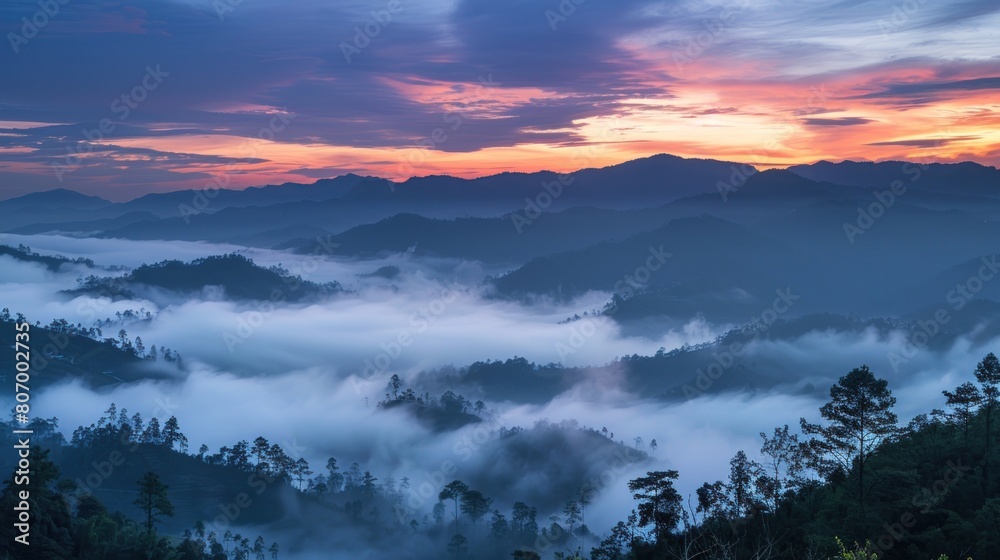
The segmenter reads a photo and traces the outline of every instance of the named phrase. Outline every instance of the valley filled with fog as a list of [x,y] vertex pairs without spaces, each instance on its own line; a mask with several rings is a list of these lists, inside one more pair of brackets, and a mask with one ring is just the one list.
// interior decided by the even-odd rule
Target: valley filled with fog
[[[995,168],[910,164],[818,164],[797,170],[755,172],[728,184],[730,164],[659,156],[606,169],[511,178],[507,195],[482,194],[502,186],[463,185],[452,206],[435,203],[442,195],[426,183],[374,190],[375,179],[356,180],[321,204],[354,208],[330,214],[304,212],[295,228],[275,231],[269,212],[285,221],[287,200],[240,205],[239,191],[223,191],[215,207],[185,216],[186,192],[110,204],[63,191],[0,202],[15,222],[46,213],[55,220],[21,223],[0,235],[0,284],[4,306],[36,327],[32,416],[57,419],[66,442],[113,406],[162,422],[175,416],[189,442],[185,454],[223,469],[235,442],[263,437],[312,470],[266,489],[253,514],[227,515],[230,490],[185,500],[163,527],[177,533],[200,520],[222,532],[231,528],[263,534],[295,557],[380,558],[379,534],[409,534],[415,559],[445,548],[450,532],[434,507],[447,484],[459,479],[492,500],[489,511],[509,512],[518,501],[535,508],[539,526],[567,524],[563,509],[586,489],[585,530],[525,541],[547,559],[555,552],[594,548],[636,505],[626,483],[651,471],[677,470],[676,489],[688,503],[702,484],[730,476],[730,459],[739,451],[758,459],[762,432],[817,419],[832,384],[864,363],[892,388],[901,425],[944,404],[941,393],[963,383],[1000,338],[996,247],[1000,194],[979,184],[997,184]],[[332,484],[326,461],[333,456],[344,472],[352,465],[378,478],[380,490],[323,493]],[[95,496],[130,510],[119,496],[135,481],[112,473],[92,489]],[[632,184],[632,198],[589,196],[588,181]],[[690,178],[682,191],[658,188],[659,178],[682,167]],[[469,543],[487,543],[488,522],[473,518]],[[85,463],[60,466],[83,481],[92,469]],[[192,483],[180,473],[164,472],[168,484],[181,489]],[[130,457],[144,465],[166,460],[154,454]],[[356,498],[361,510],[345,517]]]

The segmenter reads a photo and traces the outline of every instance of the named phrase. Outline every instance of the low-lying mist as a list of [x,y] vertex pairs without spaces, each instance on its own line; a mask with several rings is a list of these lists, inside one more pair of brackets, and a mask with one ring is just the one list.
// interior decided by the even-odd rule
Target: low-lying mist
[[[162,292],[135,301],[62,294],[82,276],[113,273],[77,264],[52,272],[41,266],[0,256],[0,282],[5,306],[43,324],[59,318],[87,327],[126,310],[148,310],[152,319],[120,322],[105,337],[124,327],[129,337],[176,350],[184,357],[184,367],[149,361],[150,380],[97,388],[66,378],[33,397],[33,415],[57,418],[68,439],[76,426],[91,424],[112,403],[144,416],[177,417],[194,450],[203,443],[213,450],[262,435],[320,471],[329,456],[346,465],[357,462],[383,479],[408,477],[415,489],[427,482],[434,491],[414,494],[412,509],[424,516],[436,502],[441,478],[466,480],[507,508],[518,499],[538,505],[540,521],[561,510],[579,480],[606,479],[587,512],[587,525],[601,535],[635,507],[625,483],[648,470],[677,469],[681,494],[691,496],[700,484],[727,477],[730,457],[741,448],[753,457],[761,445],[758,434],[787,423],[797,429],[800,416],[814,421],[832,383],[853,368],[866,363],[894,390],[901,422],[944,403],[940,393],[970,379],[976,362],[997,345],[960,336],[941,349],[933,345],[911,345],[912,332],[863,330],[855,332],[813,331],[785,339],[755,339],[746,345],[738,359],[760,370],[774,369],[778,383],[754,392],[717,392],[708,379],[690,399],[670,399],[629,390],[629,373],[615,358],[632,354],[647,355],[711,341],[732,327],[690,317],[682,327],[645,336],[625,336],[615,320],[603,316],[565,323],[566,318],[603,307],[612,294],[590,293],[567,304],[543,299],[528,303],[491,299],[481,283],[492,271],[477,263],[390,256],[376,260],[349,261],[257,249],[244,253],[261,266],[281,265],[292,273],[314,282],[339,282],[350,291],[307,303],[231,301],[216,293],[181,294]],[[486,407],[480,421],[442,430],[414,420],[407,408],[379,408],[392,373],[421,395],[429,371],[518,356],[540,365],[554,363],[581,368],[567,389],[541,404],[479,395]],[[98,266],[134,266],[165,259],[190,259],[242,250],[235,246],[5,235],[0,242],[30,244],[35,251],[92,258]],[[632,448],[636,453],[609,454],[608,448],[597,448],[574,423],[596,430],[607,429],[622,449]],[[527,451],[559,445],[571,452],[533,457]],[[501,439],[500,428],[525,427],[516,441]],[[722,376],[739,376],[742,370],[720,361]],[[699,371],[662,373],[696,381]],[[399,268],[398,274],[370,275],[386,265]],[[456,467],[443,476],[445,462]]]

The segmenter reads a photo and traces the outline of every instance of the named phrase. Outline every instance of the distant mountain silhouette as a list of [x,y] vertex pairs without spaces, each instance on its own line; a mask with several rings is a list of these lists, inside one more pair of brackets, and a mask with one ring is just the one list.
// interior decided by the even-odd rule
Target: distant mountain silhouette
[[0,212],[4,212],[36,208],[64,208],[82,210],[88,210],[106,207],[113,204],[101,197],[85,195],[68,189],[60,188],[51,190],[31,193],[21,196],[0,201]]
[[673,220],[664,227],[638,234],[618,242],[606,242],[581,250],[536,259],[493,282],[499,293],[513,296],[534,293],[571,297],[592,290],[622,291],[632,292],[684,282],[716,278],[737,278],[750,293],[769,292],[786,284],[781,279],[790,264],[803,256],[781,241],[758,234],[746,227],[708,216]]
[[[10,233],[26,235],[49,233],[64,233],[82,235],[95,234],[103,231],[121,228],[135,223],[155,221],[159,218],[155,215],[147,212],[129,212],[115,217],[92,220],[81,220],[65,222],[26,225],[11,229]],[[80,212],[85,215],[85,212]]]
[[[467,216],[496,217],[518,212],[529,218],[542,211],[554,211],[583,206],[611,209],[647,208],[698,194],[717,192],[717,183],[729,179],[737,168],[756,172],[742,164],[702,159],[688,159],[667,155],[656,155],[598,169],[583,169],[565,175],[547,171],[532,173],[505,173],[474,179],[439,176],[418,177],[399,183],[351,174],[306,185],[293,183],[240,190],[186,191],[146,195],[129,202],[113,204],[96,198],[85,209],[82,195],[73,198],[69,191],[46,196],[28,195],[0,203],[0,217],[6,217],[3,227],[6,232],[27,226],[32,234],[50,231],[100,232],[99,236],[135,239],[164,239],[226,241],[233,238],[264,244],[281,242],[273,236],[255,237],[264,232],[301,224],[336,232],[409,211],[431,218],[450,219]],[[158,216],[159,220],[108,221],[137,211]],[[21,209],[30,204],[35,212],[23,215]],[[75,199],[76,206],[66,206]]]
[[356,227],[319,241],[314,238],[298,239],[282,244],[277,248],[291,248],[303,253],[314,253],[328,246],[332,254],[365,257],[413,250],[415,254],[471,259],[503,263],[523,262],[535,257],[587,246],[612,238],[623,238],[644,229],[652,229],[665,223],[669,215],[664,206],[640,210],[611,210],[592,208],[578,208],[547,214],[542,218],[521,227],[509,216],[494,218],[459,218],[452,220],[426,218],[415,214],[400,214],[377,222]]
[[[431,175],[396,183],[379,178],[348,175],[307,185],[289,184],[207,193],[192,191],[147,196],[118,205],[61,189],[0,202],[6,231],[35,234],[51,231],[110,238],[209,241],[288,249],[303,253],[364,259],[401,253],[479,261],[508,268],[508,272],[489,281],[498,298],[530,298],[541,295],[567,300],[593,290],[620,294],[614,319],[633,328],[643,323],[654,330],[700,313],[714,321],[739,321],[748,311],[765,309],[778,289],[791,288],[802,295],[794,314],[832,311],[872,315],[898,315],[926,305],[941,305],[952,285],[967,274],[954,268],[996,252],[1000,221],[1000,171],[973,163],[920,165],[912,162],[827,162],[763,172],[734,163],[659,155],[597,169],[583,169],[563,176],[552,172],[498,174],[475,179]],[[241,277],[240,262],[211,273],[205,267],[171,264],[141,282],[138,269],[125,289],[137,284],[190,293],[208,285],[223,286],[230,298],[259,298],[283,280],[249,268]],[[672,257],[642,281],[629,280],[660,247]],[[205,197],[195,213],[181,212],[197,196]],[[981,296],[1000,297],[992,283]]]
[[847,160],[839,163],[823,161],[808,165],[789,166],[788,170],[810,179],[845,185],[872,188],[888,188],[897,180],[922,190],[928,190],[948,193],[1000,197],[1000,170],[972,162],[966,162],[950,164],[940,163],[923,164],[912,162],[894,161],[876,162],[860,162]]
[[302,201],[321,201],[341,197],[358,184],[370,178],[350,174],[328,179],[322,179],[310,184],[288,183],[241,189],[187,190],[164,193],[149,194],[123,204],[130,210],[150,212],[165,217],[179,216],[186,212],[212,212],[231,207],[263,206]]

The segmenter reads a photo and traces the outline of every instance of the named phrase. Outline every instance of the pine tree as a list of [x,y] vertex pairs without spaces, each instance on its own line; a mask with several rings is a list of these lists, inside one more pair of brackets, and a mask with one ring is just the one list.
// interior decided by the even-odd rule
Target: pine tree
[[809,458],[813,467],[819,472],[830,477],[841,473],[854,480],[854,492],[861,516],[861,533],[867,526],[866,507],[867,497],[880,480],[876,477],[873,482],[868,476],[870,457],[898,432],[896,414],[891,411],[896,401],[884,380],[877,379],[867,366],[862,365],[841,378],[830,390],[831,400],[820,409],[821,416],[828,421],[828,425],[811,424],[802,418],[800,422],[803,434],[817,436],[808,441]]
[[982,392],[982,405],[985,410],[985,422],[986,426],[984,462],[984,488],[989,489],[991,485],[991,477],[990,444],[992,437],[992,414],[1000,398],[1000,361],[993,353],[989,353],[977,366],[975,372],[976,379],[981,384]]
[[952,420],[962,427],[964,441],[967,448],[968,446],[968,436],[970,423],[975,416],[976,410],[983,400],[983,395],[975,385],[970,382],[965,382],[957,387],[953,393],[946,390],[942,392],[946,399],[946,404],[955,410],[950,416]]
[[169,500],[167,494],[168,486],[164,484],[155,473],[147,472],[139,480],[139,494],[134,503],[140,508],[144,515],[147,534],[153,534],[155,524],[161,516],[172,516],[174,512],[174,506]]
[[536,518],[537,512],[536,508],[530,507],[526,504],[522,502],[515,502],[513,506],[511,524],[511,533],[519,543],[533,543],[537,536],[538,531],[538,527]]
[[256,459],[256,466],[260,469],[267,470],[267,458],[270,447],[270,444],[267,439],[261,436],[259,436],[253,441],[252,452]]
[[461,497],[461,511],[472,521],[474,525],[488,513],[489,513],[493,500],[485,497],[482,493],[476,490],[467,490]]
[[563,511],[566,521],[569,526],[570,534],[574,534],[574,529],[578,523],[582,520],[582,514],[580,506],[578,502],[571,500],[566,505]]
[[789,433],[789,427],[786,423],[783,427],[774,429],[773,437],[768,437],[766,433],[760,432],[762,440],[761,455],[764,462],[762,466],[766,471],[758,480],[757,487],[762,496],[769,501],[773,512],[777,512],[780,498],[785,492],[798,486],[801,480],[801,472],[803,468],[802,448],[797,435]]
[[162,439],[162,443],[172,449],[177,445],[182,453],[186,453],[188,448],[188,439],[180,431],[178,421],[175,416],[171,416],[166,422],[161,435]]
[[299,484],[299,489],[303,490],[304,480],[310,475],[314,473],[310,468],[308,462],[303,458],[301,457],[294,462],[294,475]]
[[390,379],[387,385],[388,396],[392,395],[391,396],[392,400],[397,400],[399,396],[399,392],[402,386],[402,382],[397,374],[393,374]]
[[136,441],[141,441],[144,431],[144,426],[142,418],[139,413],[135,413],[131,418],[132,424],[132,430],[133,436]]
[[496,541],[502,541],[506,539],[509,531],[508,523],[505,516],[498,510],[493,510],[490,525],[490,536]]
[[680,495],[673,486],[673,481],[679,477],[678,472],[673,470],[647,472],[646,476],[629,481],[628,486],[635,499],[639,501],[638,509],[640,526],[653,525],[654,533],[657,543],[664,543],[672,530],[680,520],[682,515],[682,500]]
[[149,420],[148,425],[142,435],[142,442],[157,445],[161,444],[163,438],[160,426],[159,421],[155,416]]
[[727,488],[732,498],[733,514],[737,518],[753,513],[757,506],[757,502],[754,492],[754,483],[761,473],[761,469],[757,463],[748,459],[744,451],[739,450],[730,462],[730,474]]
[[336,458],[330,457],[327,461],[326,466],[328,474],[327,481],[328,479],[328,484],[332,492],[336,493],[341,491],[345,477],[339,471]]
[[445,486],[439,493],[439,501],[454,500],[454,518],[457,533],[459,523],[459,504],[462,497],[469,489],[466,484],[458,480],[455,480]]

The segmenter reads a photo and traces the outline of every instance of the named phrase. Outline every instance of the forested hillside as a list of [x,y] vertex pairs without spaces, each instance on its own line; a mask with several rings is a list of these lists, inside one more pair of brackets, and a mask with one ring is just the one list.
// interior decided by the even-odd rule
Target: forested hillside
[[[997,444],[1000,361],[991,352],[959,386],[941,395],[947,410],[934,409],[900,425],[891,389],[865,365],[848,372],[831,388],[819,424],[800,419],[797,429],[786,424],[761,435],[761,448],[736,453],[727,480],[706,481],[693,496],[682,496],[674,486],[677,470],[653,471],[623,483],[634,497],[635,510],[606,534],[593,534],[586,523],[586,510],[603,481],[586,481],[548,522],[539,519],[530,495],[489,497],[465,482],[439,477],[429,495],[418,481],[385,479],[355,463],[344,470],[332,456],[318,469],[261,436],[211,452],[204,444],[194,453],[175,416],[162,423],[112,407],[96,423],[77,428],[67,444],[53,419],[32,421],[37,446],[32,449],[32,548],[10,548],[2,558],[100,559],[127,558],[241,560],[266,557],[277,558],[282,546],[241,535],[255,525],[274,523],[289,512],[288,496],[325,524],[356,526],[370,546],[389,541],[401,547],[437,547],[442,558],[588,558],[592,560],[727,559],[831,559],[994,558],[1000,555],[1000,451]],[[449,392],[439,399],[404,388],[396,377],[389,382],[384,408],[417,407],[417,416],[440,422],[465,416],[476,422],[486,407]],[[10,476],[0,497],[0,534],[12,543],[17,489]],[[488,434],[490,439],[516,441],[526,430],[503,427]],[[582,429],[593,442],[615,437],[602,430]],[[529,431],[573,431],[581,428],[541,424]],[[221,514],[205,505],[209,494],[222,501]],[[244,509],[224,502],[233,491]],[[113,477],[119,490],[100,488]],[[7,435],[15,425],[4,422],[0,428]],[[120,488],[123,478],[135,483]]]

